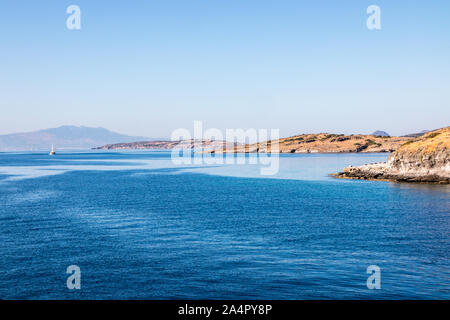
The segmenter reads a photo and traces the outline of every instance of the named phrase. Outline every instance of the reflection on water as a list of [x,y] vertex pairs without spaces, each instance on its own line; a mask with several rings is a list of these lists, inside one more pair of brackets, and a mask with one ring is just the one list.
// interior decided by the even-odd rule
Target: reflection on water
[[421,183],[395,183],[391,182],[393,183],[389,183],[390,187],[395,188],[402,190],[417,190],[421,192],[428,192],[432,193],[439,192],[450,192],[450,185],[433,184]]

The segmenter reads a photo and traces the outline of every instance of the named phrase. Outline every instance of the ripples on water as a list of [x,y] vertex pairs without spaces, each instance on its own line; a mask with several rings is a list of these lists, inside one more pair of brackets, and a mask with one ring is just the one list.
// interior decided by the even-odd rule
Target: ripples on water
[[[130,299],[190,298],[253,299],[380,299],[450,298],[449,186],[400,184],[379,182],[336,180],[327,175],[345,166],[386,160],[386,155],[289,155],[281,157],[280,172],[276,177],[259,176],[259,167],[250,165],[176,167],[171,162],[167,152],[100,153],[62,153],[53,158],[43,154],[0,154],[0,243],[0,298]],[[66,287],[66,267],[73,264],[79,265],[82,271],[82,290],[70,292]],[[366,267],[374,264],[381,267],[381,290],[368,290],[366,286]]]

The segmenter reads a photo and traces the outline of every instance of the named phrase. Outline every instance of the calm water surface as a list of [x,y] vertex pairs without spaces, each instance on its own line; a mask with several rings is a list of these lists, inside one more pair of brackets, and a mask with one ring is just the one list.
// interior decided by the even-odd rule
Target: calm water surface
[[[177,166],[172,163],[168,152],[100,152],[68,153],[51,156],[41,153],[0,153],[0,299],[7,299],[168,299],[382,299],[450,299],[450,190],[448,186],[403,184],[332,179],[327,175],[349,165],[385,161],[386,154],[286,155],[280,158],[280,172],[275,176],[261,177],[258,165],[210,166],[195,165]],[[82,274],[82,290],[69,291],[66,286],[66,267],[74,264],[80,266]],[[378,265],[381,269],[381,290],[369,290],[366,285],[368,265]]]

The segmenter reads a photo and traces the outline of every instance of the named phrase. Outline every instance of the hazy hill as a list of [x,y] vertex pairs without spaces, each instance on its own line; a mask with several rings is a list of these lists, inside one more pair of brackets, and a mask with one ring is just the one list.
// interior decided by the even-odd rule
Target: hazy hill
[[404,137],[410,137],[414,138],[416,137],[420,137],[424,135],[429,132],[431,131],[428,130],[422,130],[421,132],[408,134],[403,136]]
[[390,135],[390,134],[384,131],[376,131],[371,134],[374,136],[382,136],[389,137]]
[[56,149],[86,149],[101,145],[122,142],[128,142],[142,140],[149,140],[149,138],[124,135],[100,127],[96,128],[89,127],[65,126],[31,132],[0,135],[0,151],[28,150],[48,150],[53,143]]

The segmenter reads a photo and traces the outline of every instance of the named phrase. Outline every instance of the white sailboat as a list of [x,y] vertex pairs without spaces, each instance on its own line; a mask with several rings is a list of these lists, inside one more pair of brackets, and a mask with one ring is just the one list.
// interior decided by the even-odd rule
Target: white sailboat
[[50,152],[49,155],[55,155],[56,153],[54,150],[54,146],[52,143],[52,147]]

